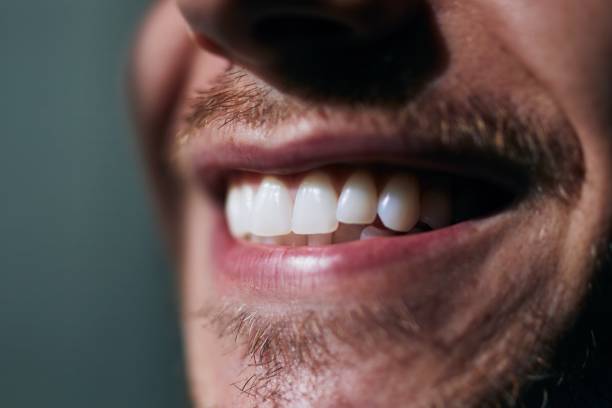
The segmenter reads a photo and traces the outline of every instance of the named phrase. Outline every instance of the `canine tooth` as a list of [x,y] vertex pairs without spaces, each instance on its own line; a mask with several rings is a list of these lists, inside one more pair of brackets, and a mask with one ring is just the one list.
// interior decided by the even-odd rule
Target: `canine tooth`
[[337,195],[330,179],[328,175],[322,172],[317,172],[309,174],[305,177],[299,187],[297,192],[293,211],[292,224],[291,228],[294,233],[306,235],[331,233],[337,229],[338,223],[336,217],[337,199]]
[[338,201],[338,206],[336,216],[338,221],[347,224],[370,224],[375,220],[377,212],[377,192],[373,177],[368,173],[364,171],[359,171],[350,176],[344,185]]
[[332,235],[334,234],[328,233],[326,234],[318,234],[308,235],[307,238],[307,242],[308,246],[321,246],[330,245],[332,242]]
[[246,235],[248,232],[248,224],[245,226],[244,219],[244,215],[241,210],[243,197],[243,191],[240,185],[231,185],[226,198],[225,209],[227,223],[231,234],[235,237],[240,237]]
[[420,202],[419,183],[415,176],[408,174],[401,174],[393,176],[389,179],[382,192],[378,204],[378,214],[383,224],[388,228],[395,231],[406,232],[410,230],[418,221],[420,214]]
[[394,236],[395,234],[391,231],[382,229],[372,226],[368,226],[362,230],[360,237],[361,240],[363,240],[380,237],[385,237]]
[[362,225],[340,224],[338,228],[333,235],[333,243],[341,243],[353,241],[360,239],[361,233],[364,228]]
[[250,231],[251,214],[255,192],[253,185],[245,184],[241,186],[235,185],[231,185],[226,201],[226,217],[231,234],[236,237],[245,237]]
[[450,224],[451,220],[451,201],[449,193],[440,189],[435,189],[431,188],[423,192],[421,200],[421,210],[420,220],[433,229],[441,228]]
[[267,237],[281,235],[285,235],[291,232],[292,206],[292,201],[288,190],[284,183],[275,177],[268,176],[264,178],[255,196],[253,204],[253,209],[251,213],[250,232],[258,236]]
[[245,215],[244,220],[245,226],[247,227],[249,226],[254,203],[254,199],[256,192],[254,186],[250,184],[244,184],[241,189],[242,191],[241,212]]

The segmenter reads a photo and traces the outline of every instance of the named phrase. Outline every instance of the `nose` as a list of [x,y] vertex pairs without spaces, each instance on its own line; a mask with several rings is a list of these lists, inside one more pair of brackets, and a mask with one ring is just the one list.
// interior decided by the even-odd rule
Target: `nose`
[[[387,45],[400,37],[397,33],[410,26],[410,36],[401,40],[405,44],[418,44],[419,52],[423,51],[422,22],[414,18],[423,12],[423,1],[411,0],[178,0],[179,6],[203,48],[225,57],[278,87],[293,83],[326,84],[342,82],[348,69],[350,76],[358,72],[365,72],[364,63],[371,54],[379,54],[373,64],[384,64],[393,53],[384,53]],[[413,34],[418,31],[417,39]]]
[[370,42],[393,30],[415,7],[415,1],[379,0],[179,0],[179,6],[196,33],[203,35],[210,45],[230,58],[240,63],[257,66],[270,64],[280,59],[289,47],[315,45],[326,43],[328,47],[343,46],[358,43]]

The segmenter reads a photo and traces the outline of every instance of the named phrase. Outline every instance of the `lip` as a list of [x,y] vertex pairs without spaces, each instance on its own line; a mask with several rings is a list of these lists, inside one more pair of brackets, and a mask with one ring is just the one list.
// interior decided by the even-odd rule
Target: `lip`
[[[251,296],[266,300],[329,302],[333,299],[353,300],[400,294],[417,299],[432,298],[426,294],[439,294],[475,279],[482,270],[488,254],[499,249],[504,235],[510,232],[520,216],[522,206],[511,206],[503,211],[485,218],[465,221],[445,228],[419,234],[380,238],[321,247],[307,247],[295,248],[259,245],[234,239],[229,233],[221,205],[213,206],[214,217],[213,242],[210,247],[218,291],[227,296],[235,295],[242,301]],[[530,174],[519,162],[512,162],[498,154],[474,145],[447,146],[426,135],[394,129],[386,131],[343,121],[315,121],[305,118],[292,123],[284,123],[266,132],[255,130],[251,127],[204,128],[184,146],[189,166],[195,173],[195,181],[222,200],[226,177],[237,171],[259,172],[270,174],[288,174],[336,163],[389,162],[426,170],[439,171],[478,177],[515,192],[523,192]]]
[[533,173],[527,164],[521,163],[519,157],[512,161],[492,149],[487,149],[470,143],[449,147],[439,140],[420,133],[392,129],[385,132],[380,129],[343,122],[327,122],[306,118],[295,123],[284,124],[269,132],[256,132],[252,128],[236,126],[229,129],[202,129],[188,149],[188,158],[198,177],[209,190],[223,193],[222,188],[228,173],[240,171],[270,174],[291,174],[335,164],[377,163],[399,165],[419,170],[439,172],[474,178],[491,183],[515,195],[525,193],[525,186],[531,184]]
[[236,239],[230,235],[222,211],[215,211],[212,252],[216,281],[221,292],[228,296],[237,291],[243,299],[245,295],[268,300],[273,299],[284,302],[297,300],[312,301],[350,298],[358,294],[362,299],[393,294],[399,290],[404,295],[418,298],[427,293],[438,293],[466,280],[472,280],[489,253],[497,248],[497,242],[509,229],[511,215],[504,213],[481,220],[467,221],[445,228],[424,233],[394,237],[387,237],[319,247],[286,247],[254,244]]

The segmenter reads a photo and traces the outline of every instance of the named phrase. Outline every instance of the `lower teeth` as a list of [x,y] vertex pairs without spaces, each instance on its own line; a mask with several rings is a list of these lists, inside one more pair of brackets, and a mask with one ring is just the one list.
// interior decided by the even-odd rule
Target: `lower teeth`
[[242,239],[249,242],[265,245],[296,247],[307,246],[314,247],[345,243],[354,241],[397,236],[425,232],[432,229],[428,227],[419,225],[407,233],[398,233],[383,227],[378,227],[373,225],[365,226],[345,224],[340,224],[338,230],[333,233],[323,234],[301,235],[292,233],[280,236],[264,237],[251,234],[246,235]]

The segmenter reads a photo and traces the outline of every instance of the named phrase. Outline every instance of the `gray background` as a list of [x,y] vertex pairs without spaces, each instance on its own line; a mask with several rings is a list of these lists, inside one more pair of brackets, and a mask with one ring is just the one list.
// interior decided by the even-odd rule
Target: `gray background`
[[60,0],[14,1],[0,0],[0,276],[0,407],[186,407],[179,335],[175,313],[178,305],[173,290],[173,277],[158,235],[125,105],[124,74],[132,35],[148,0]]

